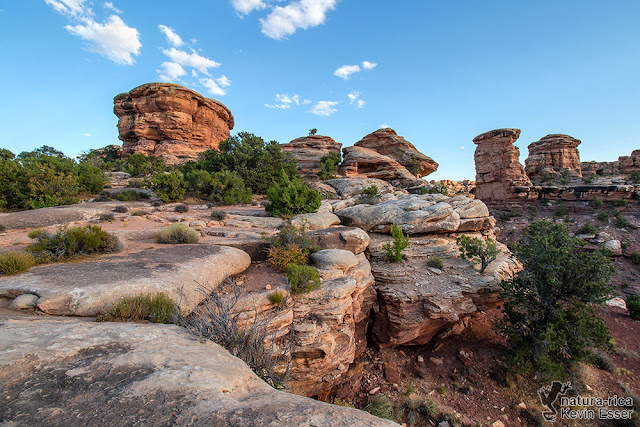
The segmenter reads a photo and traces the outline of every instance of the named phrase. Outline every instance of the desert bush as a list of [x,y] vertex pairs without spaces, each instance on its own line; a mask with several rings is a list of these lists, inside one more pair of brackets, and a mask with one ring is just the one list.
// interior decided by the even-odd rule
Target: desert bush
[[79,163],[76,169],[79,189],[80,191],[94,194],[100,193],[104,188],[106,181],[106,177],[103,170],[99,168],[86,163]]
[[176,311],[176,303],[165,293],[159,292],[155,294],[147,294],[128,297],[123,297],[112,307],[108,313],[97,317],[96,321],[132,321],[136,322],[143,321],[149,321],[153,323],[159,323],[168,324],[173,323],[173,318]]
[[145,214],[145,212],[143,210],[139,209],[136,210],[131,212],[130,216],[144,216]]
[[590,206],[595,208],[599,208],[603,206],[603,200],[596,196],[590,203]]
[[148,194],[141,191],[137,191],[132,189],[128,189],[121,192],[115,196],[115,199],[119,201],[135,201],[143,199],[149,199],[150,196]]
[[637,265],[640,265],[640,252],[632,252],[630,256],[631,262]]
[[317,132],[317,128],[313,128],[309,130],[309,135],[315,135]]
[[272,246],[268,249],[267,258],[270,265],[277,271],[286,271],[289,264],[306,264],[308,257],[308,252],[295,244],[285,246]]
[[166,167],[162,160],[154,156],[150,156],[140,153],[133,153],[124,162],[123,169],[133,177],[142,177],[151,176],[164,171]]
[[113,211],[117,213],[124,213],[128,212],[129,209],[126,206],[120,205],[114,207]]
[[190,228],[183,224],[173,224],[158,231],[153,236],[157,243],[172,244],[189,244],[198,243],[200,235],[196,230]]
[[77,203],[79,199],[77,197],[79,190],[77,179],[70,173],[58,171],[52,166],[48,164],[43,164],[30,175],[27,186],[29,198],[29,207],[32,209],[38,209],[44,207],[64,205]]
[[518,368],[525,370],[533,368],[545,375],[557,375],[562,373],[562,368],[570,364],[591,358],[593,349],[599,348],[608,349],[610,345],[610,336],[601,318],[595,313],[594,305],[603,303],[610,296],[611,290],[608,283],[615,269],[606,255],[599,251],[587,252],[582,250],[584,242],[570,236],[567,226],[542,220],[532,223],[524,229],[522,238],[513,248],[514,255],[523,265],[523,269],[512,278],[501,283],[504,301],[504,317],[499,329],[510,345],[509,360]]
[[100,227],[93,225],[88,225],[69,228],[61,228],[54,235],[44,230],[32,230],[28,235],[34,242],[29,245],[27,250],[32,253],[39,263],[53,261],[59,261],[87,255],[117,252],[121,250],[121,245],[117,238]]
[[269,294],[269,301],[279,306],[282,306],[285,301],[285,294],[281,291],[277,289],[275,290]]
[[561,217],[567,215],[567,209],[564,203],[560,203],[556,209],[555,214],[555,216]]
[[447,195],[449,194],[449,190],[444,184],[440,183],[436,183],[430,187],[425,186],[420,188],[420,194],[438,194]]
[[626,301],[627,309],[631,318],[635,320],[640,320],[640,295],[630,295]]
[[319,288],[321,284],[320,275],[317,269],[309,266],[290,263],[286,268],[288,283],[289,283],[292,295],[296,295],[304,293],[308,293]]
[[443,269],[444,265],[443,259],[436,255],[434,255],[429,257],[427,264],[430,267],[441,269]]
[[590,174],[592,175],[582,177],[582,180],[584,184],[592,184],[594,181],[596,176],[594,175],[596,174]]
[[635,183],[640,183],[640,171],[634,171],[630,176],[631,181]]
[[620,200],[617,200],[613,201],[613,205],[617,207],[625,207],[628,205],[628,201],[624,199]]
[[186,193],[186,187],[183,175],[178,172],[172,172],[168,173],[160,172],[153,176],[153,177],[150,181],[150,186],[159,198],[166,203],[177,200],[180,200]]
[[283,388],[286,383],[291,364],[291,335],[284,345],[277,345],[275,333],[269,334],[269,325],[279,313],[277,309],[273,314],[258,313],[255,309],[251,322],[243,321],[247,311],[239,310],[237,306],[242,291],[232,280],[228,279],[216,287],[202,286],[199,290],[205,298],[189,317],[182,316],[179,302],[177,310],[176,323],[186,328],[199,340],[210,340],[220,345],[232,354],[245,362],[258,376],[275,388]]
[[578,234],[584,234],[589,235],[596,234],[597,230],[595,226],[588,222],[587,222],[578,230]]
[[402,262],[403,257],[402,252],[408,247],[409,243],[409,235],[405,236],[403,233],[402,228],[394,223],[391,227],[391,229],[393,240],[392,242],[387,242],[381,247],[384,249],[387,260],[391,262]]
[[475,260],[480,261],[481,265],[480,273],[483,273],[492,261],[496,259],[499,254],[499,251],[495,240],[488,238],[484,241],[479,238],[463,235],[457,238],[456,242],[461,253],[461,258],[471,260]]
[[391,401],[385,394],[379,393],[370,397],[367,404],[364,409],[367,412],[377,417],[386,419],[393,420],[393,406]]
[[351,400],[344,400],[339,398],[335,398],[332,403],[333,404],[339,406],[352,408],[357,409]]
[[217,210],[213,210],[211,213],[211,217],[216,220],[220,221],[224,220],[227,216],[227,214],[225,211]]
[[307,236],[306,229],[306,223],[299,227],[297,227],[289,223],[286,223],[281,226],[278,234],[272,243],[272,246],[285,246],[296,245],[304,251],[308,253],[313,253],[320,249],[314,246],[313,245],[313,241]]
[[594,352],[593,362],[596,367],[602,370],[609,372],[615,372],[616,366],[612,359],[604,352],[599,350]]
[[177,213],[185,213],[189,211],[189,207],[185,204],[179,204],[175,206],[174,211]]
[[361,202],[372,205],[378,203],[382,196],[379,192],[378,187],[373,185],[363,190],[361,194]]
[[338,166],[341,161],[341,157],[339,153],[335,152],[332,152],[328,155],[322,156],[320,162],[320,171],[318,174],[318,178],[321,180],[327,180],[335,178],[338,172]]
[[99,221],[107,222],[111,222],[115,220],[115,215],[112,213],[104,213],[99,216]]
[[7,275],[14,275],[27,270],[33,266],[36,262],[34,256],[30,253],[26,251],[7,251],[9,252],[0,253],[0,274]]
[[208,199],[218,205],[226,206],[230,205],[251,203],[252,199],[252,194],[251,189],[246,187],[244,182],[235,171],[223,171],[212,174]]
[[600,211],[597,215],[597,219],[600,221],[604,222],[608,222],[610,217],[609,213],[606,211]]
[[321,204],[321,196],[318,191],[310,188],[304,184],[297,178],[290,179],[285,175],[279,183],[268,188],[267,196],[270,203],[266,205],[265,210],[275,216],[286,216],[307,213],[316,212]]
[[636,227],[627,220],[622,214],[622,213],[616,210],[614,213],[614,219],[615,217],[614,224],[615,226],[622,229],[624,228],[629,229],[634,229],[638,228]]

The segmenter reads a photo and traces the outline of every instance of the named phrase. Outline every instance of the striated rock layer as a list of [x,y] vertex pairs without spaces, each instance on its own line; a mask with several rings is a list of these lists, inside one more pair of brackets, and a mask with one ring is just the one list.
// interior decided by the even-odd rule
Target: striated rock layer
[[406,186],[414,185],[417,178],[412,174],[402,165],[397,161],[389,156],[383,155],[372,149],[355,146],[343,148],[343,161],[340,166],[339,171],[340,175],[351,178],[372,178],[384,180],[396,186]]
[[577,147],[582,142],[570,136],[559,134],[550,134],[533,143],[528,146],[529,155],[525,162],[525,170],[529,178],[533,179],[537,177],[552,176],[567,174],[573,177],[582,177],[579,153]]
[[497,129],[479,135],[472,140],[477,146],[474,156],[476,169],[476,198],[483,200],[515,200],[527,197],[532,184],[519,161],[519,149],[513,145],[520,135],[520,129]]
[[118,117],[119,139],[123,141],[123,158],[137,152],[158,157],[170,165],[197,159],[198,153],[211,149],[217,149],[219,142],[227,139],[234,126],[234,119],[229,109],[220,102],[205,97],[194,91],[180,85],[167,83],[148,83],[116,96],[114,100],[114,112]]
[[582,176],[599,175],[629,175],[640,170],[640,150],[634,150],[630,156],[620,156],[617,161],[611,162],[597,162],[593,161],[581,163]]
[[321,171],[321,161],[322,157],[327,156],[333,153],[340,155],[341,143],[334,141],[331,137],[319,135],[310,135],[292,140],[289,144],[281,144],[281,149],[285,152],[289,152],[297,162],[298,170],[302,176],[315,176]]

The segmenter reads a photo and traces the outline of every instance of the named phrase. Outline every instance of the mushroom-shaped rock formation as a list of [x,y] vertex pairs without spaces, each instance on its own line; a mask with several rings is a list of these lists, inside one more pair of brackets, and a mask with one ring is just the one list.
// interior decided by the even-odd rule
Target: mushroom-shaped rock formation
[[552,176],[567,174],[574,177],[581,177],[582,175],[579,154],[577,147],[581,141],[570,136],[559,134],[550,134],[533,143],[528,146],[529,155],[525,162],[525,170],[529,178],[533,179],[537,177]]
[[285,152],[290,153],[297,163],[298,170],[302,176],[317,176],[321,169],[321,161],[322,157],[327,156],[333,153],[340,155],[341,143],[334,141],[331,137],[319,135],[310,135],[295,139],[286,144],[281,144],[281,149]]
[[476,169],[476,198],[483,200],[510,200],[527,198],[532,185],[519,161],[519,149],[513,145],[522,132],[518,129],[497,129],[479,135],[472,140],[477,146],[474,156]]
[[343,148],[343,161],[340,167],[339,173],[345,177],[358,178],[375,178],[387,181],[397,186],[411,186],[417,181],[416,177],[397,161],[389,156],[383,155],[371,149],[355,146]]
[[227,139],[234,126],[234,119],[229,109],[220,102],[205,97],[194,91],[182,86],[168,83],[148,83],[116,96],[114,100],[114,112],[118,117],[119,139],[123,141],[123,158],[135,153],[157,156],[169,164],[176,164],[197,159],[198,153],[211,149],[217,149],[220,142]]

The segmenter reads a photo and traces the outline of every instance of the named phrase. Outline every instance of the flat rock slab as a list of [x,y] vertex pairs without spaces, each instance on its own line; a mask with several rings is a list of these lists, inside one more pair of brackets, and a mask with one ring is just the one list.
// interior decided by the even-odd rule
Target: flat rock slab
[[172,246],[165,248],[145,250],[137,253],[109,256],[80,262],[52,264],[35,267],[20,275],[0,278],[0,297],[13,297],[25,293],[38,295],[37,307],[45,313],[59,315],[94,316],[107,312],[113,304],[123,297],[163,291],[176,301],[181,300],[181,308],[188,313],[203,300],[204,296],[199,290],[200,284],[214,287],[228,276],[241,273],[250,265],[251,259],[247,253],[239,249],[223,246],[196,244]]
[[275,390],[260,379],[241,361],[211,341],[199,342],[179,326],[124,323],[94,323],[74,319],[4,318],[0,319],[0,412],[6,425],[114,426],[121,425],[291,426],[392,426],[396,424],[354,409],[327,404],[307,398]]

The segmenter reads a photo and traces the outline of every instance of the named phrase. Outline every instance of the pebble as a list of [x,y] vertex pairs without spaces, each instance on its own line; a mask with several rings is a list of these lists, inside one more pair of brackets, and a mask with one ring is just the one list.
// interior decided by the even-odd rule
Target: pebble
[[265,289],[270,290],[271,289],[271,285],[269,284],[265,286]]
[[424,362],[424,358],[420,355],[417,356],[417,360],[419,363],[423,363]]
[[526,404],[524,402],[520,402],[518,405],[519,408],[522,409],[526,410],[527,408]]
[[379,391],[381,387],[376,387],[368,391],[369,395],[374,395]]

